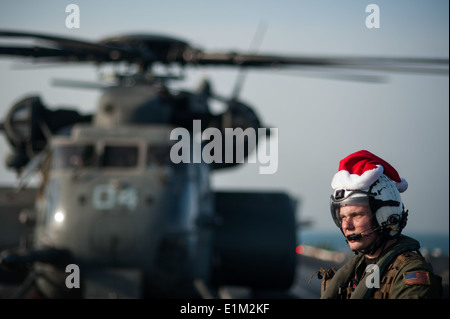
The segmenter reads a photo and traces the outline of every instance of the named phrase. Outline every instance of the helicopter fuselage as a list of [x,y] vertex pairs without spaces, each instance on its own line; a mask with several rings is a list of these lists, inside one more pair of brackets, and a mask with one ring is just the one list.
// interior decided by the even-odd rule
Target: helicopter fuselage
[[119,126],[112,129],[80,125],[75,125],[70,136],[53,138],[50,145],[51,152],[44,174],[45,184],[37,206],[36,246],[46,246],[69,250],[82,272],[100,267],[117,268],[138,268],[142,273],[144,287],[151,287],[160,294],[164,293],[156,288],[172,291],[177,290],[196,279],[206,281],[209,277],[211,246],[211,230],[200,225],[198,221],[213,218],[213,201],[209,185],[209,168],[206,164],[186,165],[173,165],[168,157],[170,145],[169,135],[172,128],[168,126],[143,127]]
[[[121,77],[120,82],[104,89],[95,114],[83,115],[72,109],[47,109],[38,96],[28,96],[14,104],[5,119],[4,128],[13,152],[6,164],[21,174],[19,185],[24,188],[31,176],[39,170],[42,179],[35,206],[33,240],[23,252],[8,252],[0,262],[10,268],[33,265],[19,297],[28,297],[25,293],[33,282],[42,296],[48,298],[88,298],[207,297],[217,294],[218,288],[229,285],[246,287],[250,289],[288,289],[293,281],[295,270],[295,203],[287,194],[280,192],[227,191],[213,190],[210,184],[210,172],[240,165],[257,146],[260,136],[267,137],[267,132],[253,109],[236,98],[224,99],[212,94],[208,80],[195,92],[169,90],[162,78],[148,79],[142,74]],[[215,99],[225,105],[224,113],[211,112],[209,99]],[[261,162],[272,172],[277,170],[277,159],[265,156]],[[80,286],[68,284],[67,280],[80,274]],[[214,141],[201,140],[204,133],[216,133]],[[189,135],[188,139],[177,140],[177,129]],[[182,157],[182,162],[172,159],[173,152]],[[65,269],[79,269],[79,273],[68,274]],[[204,154],[212,155],[213,161],[204,160]]]

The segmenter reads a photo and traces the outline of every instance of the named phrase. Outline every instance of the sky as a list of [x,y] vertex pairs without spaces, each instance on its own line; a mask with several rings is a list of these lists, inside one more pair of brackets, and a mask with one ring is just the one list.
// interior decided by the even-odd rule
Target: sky
[[[275,174],[259,174],[258,164],[247,163],[235,169],[217,172],[211,177],[214,189],[244,189],[285,191],[298,201],[297,211],[299,219],[312,221],[314,228],[322,230],[336,229],[329,212],[330,183],[341,159],[358,150],[366,149],[387,161],[409,182],[409,189],[401,195],[409,214],[407,231],[449,233],[449,111],[448,76],[390,73],[386,83],[372,83],[331,79],[293,69],[288,71],[270,70],[253,70],[248,72],[240,95],[241,99],[253,107],[267,127],[277,128],[278,168]],[[213,1],[200,0],[126,1],[45,0],[41,1],[0,0],[0,29],[40,32],[95,41],[112,35],[143,32],[177,37],[205,50],[248,51],[259,25],[266,25],[266,30],[259,48],[260,53],[307,56],[377,56],[449,58],[449,1],[401,0],[347,0]],[[10,107],[25,95],[38,94],[50,109],[65,106],[75,107],[82,113],[94,112],[100,95],[98,91],[62,88],[51,86],[51,79],[58,78],[93,81],[97,79],[96,70],[90,66],[17,69],[24,64],[9,58],[0,58],[0,122]],[[223,96],[230,96],[237,77],[237,70],[229,68],[188,69],[186,80],[173,85],[178,88],[192,89],[199,85],[202,79],[210,79],[214,92]],[[10,151],[5,138],[0,136],[0,185],[13,185],[16,175],[6,169],[3,159]],[[66,28],[66,5],[77,4],[80,10],[80,28]],[[380,11],[380,28],[367,28],[365,21],[368,15],[365,9],[368,4],[377,4]]]

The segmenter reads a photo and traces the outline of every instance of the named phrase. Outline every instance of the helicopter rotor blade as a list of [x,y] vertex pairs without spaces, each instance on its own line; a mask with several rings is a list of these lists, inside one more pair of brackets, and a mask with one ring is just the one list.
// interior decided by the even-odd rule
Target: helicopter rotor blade
[[25,47],[6,47],[0,46],[0,55],[11,55],[15,56],[36,57],[34,58],[41,57],[54,57],[61,56],[65,54],[65,52],[61,50],[41,47],[35,47],[31,48]]
[[107,46],[83,40],[74,39],[74,38],[61,37],[50,35],[43,34],[39,33],[23,32],[9,31],[0,31],[0,37],[27,38],[31,38],[40,40],[44,40],[50,43],[53,43],[57,48],[62,49],[78,51],[85,50],[94,53],[109,54],[112,48]]
[[24,47],[8,47],[0,46],[0,55],[5,55],[26,57],[30,57],[36,59],[32,61],[39,62],[53,63],[58,62],[94,62],[115,61],[107,55],[102,54],[100,57],[98,54],[94,55],[93,56],[92,52],[86,51],[73,51],[65,49],[61,49],[47,48],[42,46]]
[[0,30],[0,37],[13,38],[28,38],[43,41],[51,48],[44,46],[20,47],[1,47],[0,54],[6,55],[29,56],[38,58],[41,57],[58,57],[57,61],[69,61],[75,59],[79,61],[91,61],[100,62],[126,60],[136,57],[136,52],[128,49],[105,45],[77,39],[55,36],[37,33],[9,31]]
[[[292,56],[253,54],[244,54],[237,52],[208,52],[192,47],[184,41],[174,38],[148,34],[138,34],[114,37],[102,40],[97,43],[76,39],[36,33],[0,30],[0,38],[30,38],[42,43],[42,45],[25,47],[11,46],[0,46],[0,55],[9,55],[33,57],[40,62],[94,62],[99,63],[123,61],[138,65],[140,72],[145,71],[156,62],[166,65],[178,64],[183,66],[187,65],[232,66],[242,68],[254,67],[259,68],[280,68],[288,66],[302,68],[333,68],[340,71],[344,69],[389,72],[409,72],[442,75],[448,75],[449,63],[448,59],[385,57],[342,57]],[[239,80],[235,90],[238,95],[241,85]]]
[[273,55],[245,54],[241,54],[232,52],[228,53],[212,53],[202,52],[191,56],[190,62],[194,64],[205,65],[227,65],[245,67],[267,67],[274,68],[286,66],[292,66],[305,67],[347,69],[379,71],[408,72],[439,74],[448,74],[449,63],[449,59],[407,58],[389,58],[365,57],[343,58],[313,57],[293,57]]
[[83,89],[104,89],[116,86],[116,84],[110,83],[102,83],[83,81],[56,78],[52,80],[52,85],[60,87],[80,88]]
[[311,72],[308,71],[306,72],[287,73],[287,74],[297,76],[301,76],[310,78],[325,79],[335,80],[348,81],[356,82],[375,83],[387,83],[389,79],[385,76],[377,75],[366,74],[368,75],[360,74],[349,74],[333,73]]
[[[11,65],[11,70],[27,71],[38,70],[47,69],[54,68],[52,69],[60,68],[75,67],[79,68],[81,66],[78,64],[71,61],[58,63],[54,62],[46,63],[42,62],[38,64],[32,63],[34,64],[25,64],[18,62],[13,62]],[[86,62],[88,66],[92,67],[96,67],[98,66],[91,62]],[[90,63],[91,65],[88,64]]]

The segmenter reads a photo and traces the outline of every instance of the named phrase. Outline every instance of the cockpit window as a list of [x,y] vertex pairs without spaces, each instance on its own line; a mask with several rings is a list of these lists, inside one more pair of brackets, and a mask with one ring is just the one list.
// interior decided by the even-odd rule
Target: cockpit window
[[138,163],[138,146],[105,146],[103,155],[103,159],[102,163],[104,167],[136,167]]
[[95,165],[96,161],[95,150],[93,145],[71,145],[69,146],[59,146],[55,147],[52,153],[51,164],[51,169],[62,169],[82,167],[87,167]]
[[171,145],[149,145],[147,151],[147,166],[155,165],[167,165],[171,163],[170,155]]

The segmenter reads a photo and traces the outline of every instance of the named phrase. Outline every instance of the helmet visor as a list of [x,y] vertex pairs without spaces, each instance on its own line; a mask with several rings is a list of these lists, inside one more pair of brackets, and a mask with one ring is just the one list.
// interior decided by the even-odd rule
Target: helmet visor
[[365,206],[365,205],[369,206],[369,197],[370,193],[368,192],[356,190],[337,189],[332,196],[331,194],[330,203],[330,209],[333,220],[339,229],[342,226],[340,214],[340,208],[344,206],[353,206],[351,205],[360,206]]

